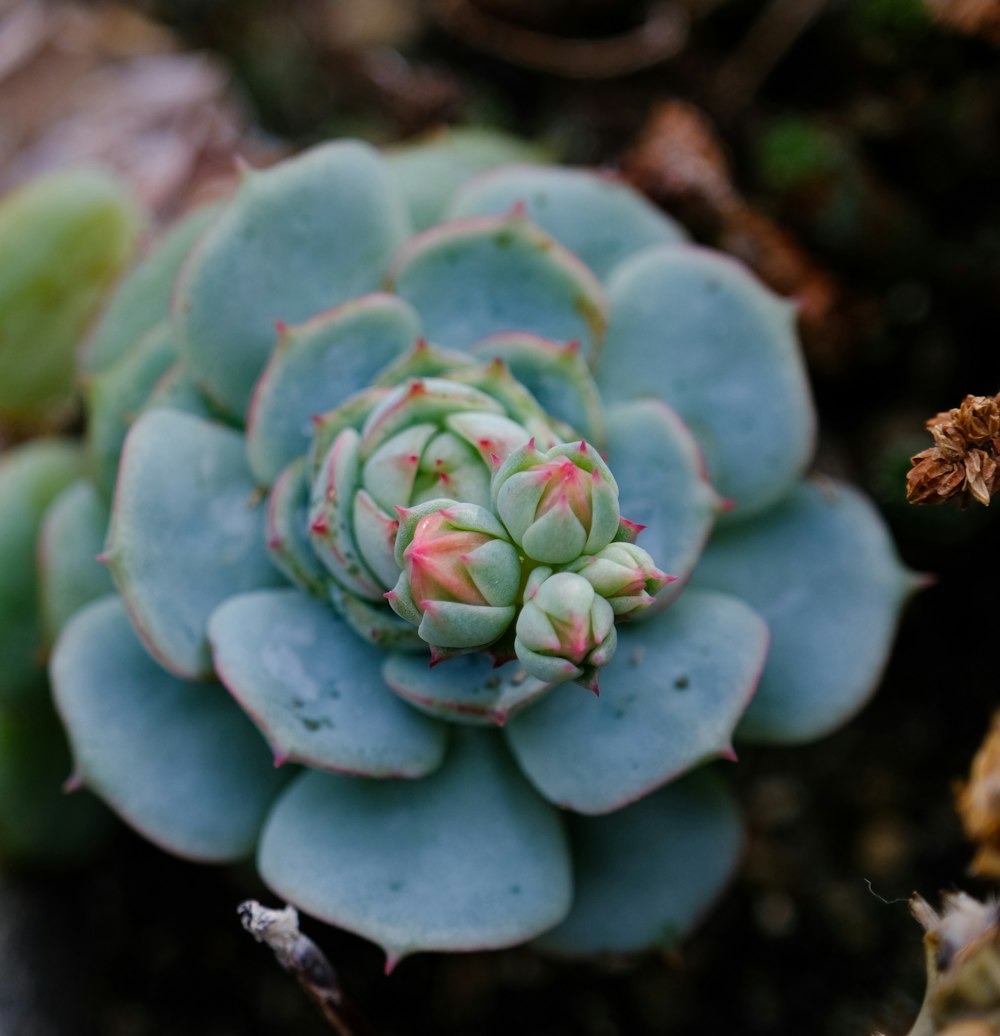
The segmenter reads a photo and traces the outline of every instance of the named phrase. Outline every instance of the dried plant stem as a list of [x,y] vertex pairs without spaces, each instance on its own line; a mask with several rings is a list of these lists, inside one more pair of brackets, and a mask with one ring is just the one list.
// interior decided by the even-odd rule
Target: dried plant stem
[[242,925],[256,940],[269,946],[284,969],[294,976],[334,1031],[341,1036],[370,1036],[372,1030],[346,998],[340,987],[335,971],[324,954],[314,942],[299,931],[297,910],[290,906],[277,910],[264,907],[256,901],[248,900],[239,905],[238,912]]

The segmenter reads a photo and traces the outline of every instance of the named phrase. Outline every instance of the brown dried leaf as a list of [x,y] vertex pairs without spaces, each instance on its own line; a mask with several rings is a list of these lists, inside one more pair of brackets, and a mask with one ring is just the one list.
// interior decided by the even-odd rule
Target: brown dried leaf
[[990,729],[972,764],[969,780],[957,790],[957,807],[966,835],[977,844],[978,851],[972,865],[973,872],[983,877],[1000,878],[1000,711],[994,714]]
[[1000,0],[924,0],[925,6],[934,18],[965,33],[981,35],[993,43],[1000,44]]

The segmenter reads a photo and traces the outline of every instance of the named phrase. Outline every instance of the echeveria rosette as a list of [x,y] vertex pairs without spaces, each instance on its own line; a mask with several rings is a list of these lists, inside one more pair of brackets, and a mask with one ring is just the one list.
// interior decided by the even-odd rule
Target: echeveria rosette
[[[812,448],[813,411],[795,338],[793,310],[731,260],[688,244],[672,222],[615,179],[578,170],[516,165],[463,181],[447,203],[406,181],[421,164],[386,160],[362,144],[334,143],[247,178],[183,263],[170,312],[145,309],[145,334],[163,323],[178,357],[130,429],[119,466],[107,553],[120,594],[84,607],[61,634],[52,672],[82,778],[151,839],[196,859],[234,859],[254,849],[264,881],[301,909],[378,941],[392,962],[413,951],[506,947],[538,936],[555,952],[631,951],[678,940],[716,896],[739,857],[741,826],[712,759],[731,758],[733,737],[792,742],[823,734],[860,707],[879,677],[900,604],[912,586],[872,508],[849,487],[802,481]],[[529,617],[480,652],[467,649],[431,668],[428,643],[383,601],[416,552],[455,532],[468,537],[406,604],[418,610],[430,591]],[[582,670],[601,660],[599,697],[531,672],[523,659],[492,667],[518,635],[536,655]],[[573,539],[573,558],[529,559],[537,528],[543,545]],[[507,462],[517,495],[503,520],[493,479]],[[444,527],[458,505],[491,513],[503,535],[484,520]],[[511,587],[509,540],[522,566],[512,606]],[[412,233],[407,199],[419,198],[421,233]],[[613,484],[622,521],[612,523],[606,488]],[[488,593],[476,581],[487,569],[498,582]],[[462,562],[488,547],[489,564]]]

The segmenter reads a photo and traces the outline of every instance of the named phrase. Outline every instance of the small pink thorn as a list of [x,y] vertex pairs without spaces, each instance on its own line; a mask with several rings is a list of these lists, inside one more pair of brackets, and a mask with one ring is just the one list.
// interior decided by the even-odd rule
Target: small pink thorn
[[507,711],[492,711],[491,717],[496,725],[501,728],[505,727],[509,714]]
[[107,565],[110,561],[110,557],[108,553],[103,551],[96,556],[97,562],[103,565]]
[[737,507],[736,502],[730,498],[720,498],[719,503],[720,513],[730,513]]
[[309,527],[310,531],[320,535],[324,535],[329,532],[329,525],[325,516],[323,515],[319,515],[311,522]]
[[525,218],[527,215],[527,207],[525,201],[522,199],[518,199],[511,207],[507,215],[512,218]]
[[581,454],[586,454],[588,451],[588,446],[585,440],[581,439],[579,443],[578,450]]
[[427,351],[429,348],[429,344],[426,338],[421,336],[416,339],[414,350],[417,353]]
[[276,769],[284,765],[288,762],[289,757],[287,753],[280,750],[276,750],[274,756],[273,764]]
[[532,436],[526,445],[526,448],[532,450],[536,450],[536,441],[534,436]]
[[316,414],[311,417],[311,421],[314,426],[319,427],[323,424],[324,419],[324,415],[320,414]]
[[84,786],[84,778],[82,774],[78,772],[72,772],[63,783],[61,789],[64,794],[69,794],[81,790]]
[[579,340],[576,339],[569,341],[565,344],[564,351],[568,354],[573,355],[579,353],[581,348],[581,344]]
[[268,549],[272,551],[277,551],[281,549],[282,545],[281,539],[276,536],[268,537],[267,544]]
[[288,326],[287,322],[281,319],[276,319],[274,322],[274,327],[279,337],[283,337],[287,335],[288,331]]
[[398,517],[400,521],[405,521],[408,515],[409,509],[403,506],[399,505],[395,505],[395,509],[397,513]]
[[494,468],[498,467],[502,462],[501,457],[495,453],[490,453],[490,459],[491,463]]
[[386,958],[384,970],[385,976],[389,976],[400,963],[401,957],[392,951],[386,951]]
[[429,668],[434,668],[446,660],[447,656],[439,651],[432,645],[430,648],[430,657]]
[[384,600],[391,601],[396,599],[397,595],[395,590],[389,590],[383,594]]
[[654,577],[655,578],[663,579],[663,585],[666,586],[674,582],[678,581],[679,577],[662,572],[658,569]]
[[721,758],[731,762],[738,762],[738,757],[732,745],[729,745],[719,752],[719,758]]

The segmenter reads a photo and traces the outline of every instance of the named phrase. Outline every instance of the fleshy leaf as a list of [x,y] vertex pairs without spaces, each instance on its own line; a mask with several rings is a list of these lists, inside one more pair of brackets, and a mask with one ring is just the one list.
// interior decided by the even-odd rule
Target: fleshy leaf
[[638,193],[612,175],[572,168],[523,165],[506,167],[477,177],[462,189],[448,209],[448,218],[499,215],[520,202],[531,220],[581,260],[603,281],[623,259],[650,246],[683,242],[687,238],[680,226]]
[[235,198],[203,237],[182,270],[174,300],[174,314],[181,348],[197,381],[234,416],[243,415],[253,387],[274,345],[276,322],[294,323],[378,288],[390,256],[409,230],[407,216],[380,157],[371,147],[357,142],[337,142],[317,147],[264,172],[246,170]]
[[836,728],[860,708],[874,690],[888,656],[900,607],[919,581],[900,564],[881,518],[866,499],[847,485],[823,482],[804,484],[779,505],[745,524],[720,530],[711,541],[694,574],[693,583],[731,593],[751,603],[767,621],[773,637],[759,691],[738,730],[738,737],[761,742],[796,742],[814,739]]
[[254,391],[248,422],[247,449],[251,469],[262,484],[269,484],[288,463],[306,452],[313,434],[312,418],[333,408],[349,396],[367,387],[381,370],[415,344],[420,324],[412,308],[400,299],[382,294],[372,294],[339,306],[295,327],[282,329],[274,353]]
[[96,560],[104,545],[109,516],[108,507],[100,498],[91,482],[81,479],[64,489],[46,512],[38,540],[39,586],[42,621],[46,639],[50,644],[71,615],[91,601],[114,590],[108,570]]
[[135,347],[94,377],[85,387],[88,413],[86,436],[87,457],[91,472],[100,491],[108,499],[112,494],[122,447],[128,428],[159,381],[176,362],[177,350],[170,324],[164,321],[147,332]]
[[265,511],[245,462],[242,437],[236,432],[179,411],[163,409],[147,412],[135,422],[125,442],[105,556],[137,631],[153,655],[172,672],[189,679],[212,674],[205,628],[209,615],[220,602],[235,594],[284,582],[268,557],[265,539]]
[[701,770],[619,811],[600,817],[571,817],[570,836],[576,866],[574,904],[567,920],[537,940],[540,948],[560,955],[575,956],[675,948],[717,897],[736,869],[743,843],[739,811],[723,781],[713,772]]
[[496,948],[517,944],[556,924],[567,912],[571,894],[570,865],[560,816],[521,777],[494,734],[466,729],[457,732],[442,768],[420,782],[385,781],[310,773],[295,782],[273,808],[263,833],[258,863],[263,879],[276,893],[316,917],[365,936],[385,948],[389,969],[405,955],[424,950],[453,951]]
[[0,622],[0,704],[10,704],[37,692],[44,684],[43,633],[40,625],[36,558],[37,544],[42,518],[48,506],[64,488],[80,476],[83,467],[81,453],[75,445],[64,441],[39,439],[6,452],[0,460]]
[[208,204],[193,210],[168,229],[144,258],[123,277],[89,338],[85,341],[79,357],[82,372],[86,375],[96,374],[109,367],[130,351],[149,330],[169,317],[171,295],[176,278],[183,262],[197,239],[220,210],[219,204]]
[[385,156],[392,177],[404,195],[415,231],[426,230],[443,219],[446,207],[459,187],[472,177],[491,168],[508,163],[537,161],[546,157],[542,147],[490,129],[446,127],[433,133],[430,137],[392,149]]
[[707,479],[701,454],[692,436],[673,410],[658,400],[640,399],[608,409],[608,461],[619,487],[619,507],[624,518],[643,527],[637,541],[661,570],[677,580],[660,590],[650,608],[637,614],[636,618],[649,618],[676,598],[696,563],[723,503]]
[[446,728],[423,717],[394,696],[379,675],[382,654],[359,638],[328,607],[296,590],[270,590],[231,598],[213,613],[208,627],[216,666],[221,679],[264,734],[280,762],[289,760],[343,773],[373,777],[421,777],[437,768],[444,754]]
[[797,344],[794,307],[765,288],[734,260],[702,248],[673,246],[648,250],[621,265],[609,286],[611,317],[603,362],[596,379],[608,403],[655,395],[675,409],[694,435],[705,456],[709,476],[719,492],[735,504],[734,518],[760,511],[785,493],[807,464],[813,449],[814,417],[809,389]]
[[759,616],[740,600],[722,595],[688,590],[671,608],[645,623],[619,626],[617,655],[600,673],[600,695],[597,699],[574,685],[558,686],[539,703],[510,722],[505,731],[521,767],[540,791],[555,804],[586,814],[600,814],[616,810],[709,759],[731,755],[731,735],[756,686],[767,648],[767,629]]
[[466,349],[480,339],[499,332],[522,331],[557,340],[579,340],[586,355],[596,355],[606,327],[606,302],[602,288],[588,269],[518,211],[499,217],[482,217],[451,221],[415,237],[399,251],[393,261],[389,278],[391,287],[414,306],[421,316],[426,336],[445,348]]
[[497,334],[475,344],[470,351],[487,359],[500,358],[506,363],[514,377],[529,390],[549,417],[563,422],[569,427],[565,439],[582,437],[599,449],[604,449],[607,440],[602,404],[589,368],[576,343],[561,344],[527,334]]
[[382,672],[386,681],[396,693],[416,707],[432,715],[455,722],[503,725],[510,716],[545,693],[550,686],[528,675],[519,663],[513,662],[497,668],[484,653],[457,655],[432,668],[426,655],[390,655],[384,662]]
[[9,194],[0,205],[0,415],[7,419],[31,421],[43,417],[47,408],[69,402],[73,389],[76,345],[104,296],[131,254],[139,222],[133,201],[123,183],[94,168],[50,173]]
[[57,705],[69,732],[78,778],[149,840],[179,855],[204,862],[226,862],[242,858],[252,852],[264,814],[285,779],[273,766],[265,744],[254,727],[221,686],[181,681],[164,671],[149,656],[133,632],[119,597],[106,597],[89,605],[72,619],[60,637],[50,668]]
[[310,487],[306,476],[307,462],[305,457],[300,457],[286,468],[275,482],[268,497],[266,523],[268,551],[275,565],[295,584],[318,596],[325,595],[329,577],[313,550],[308,535],[309,495]]

